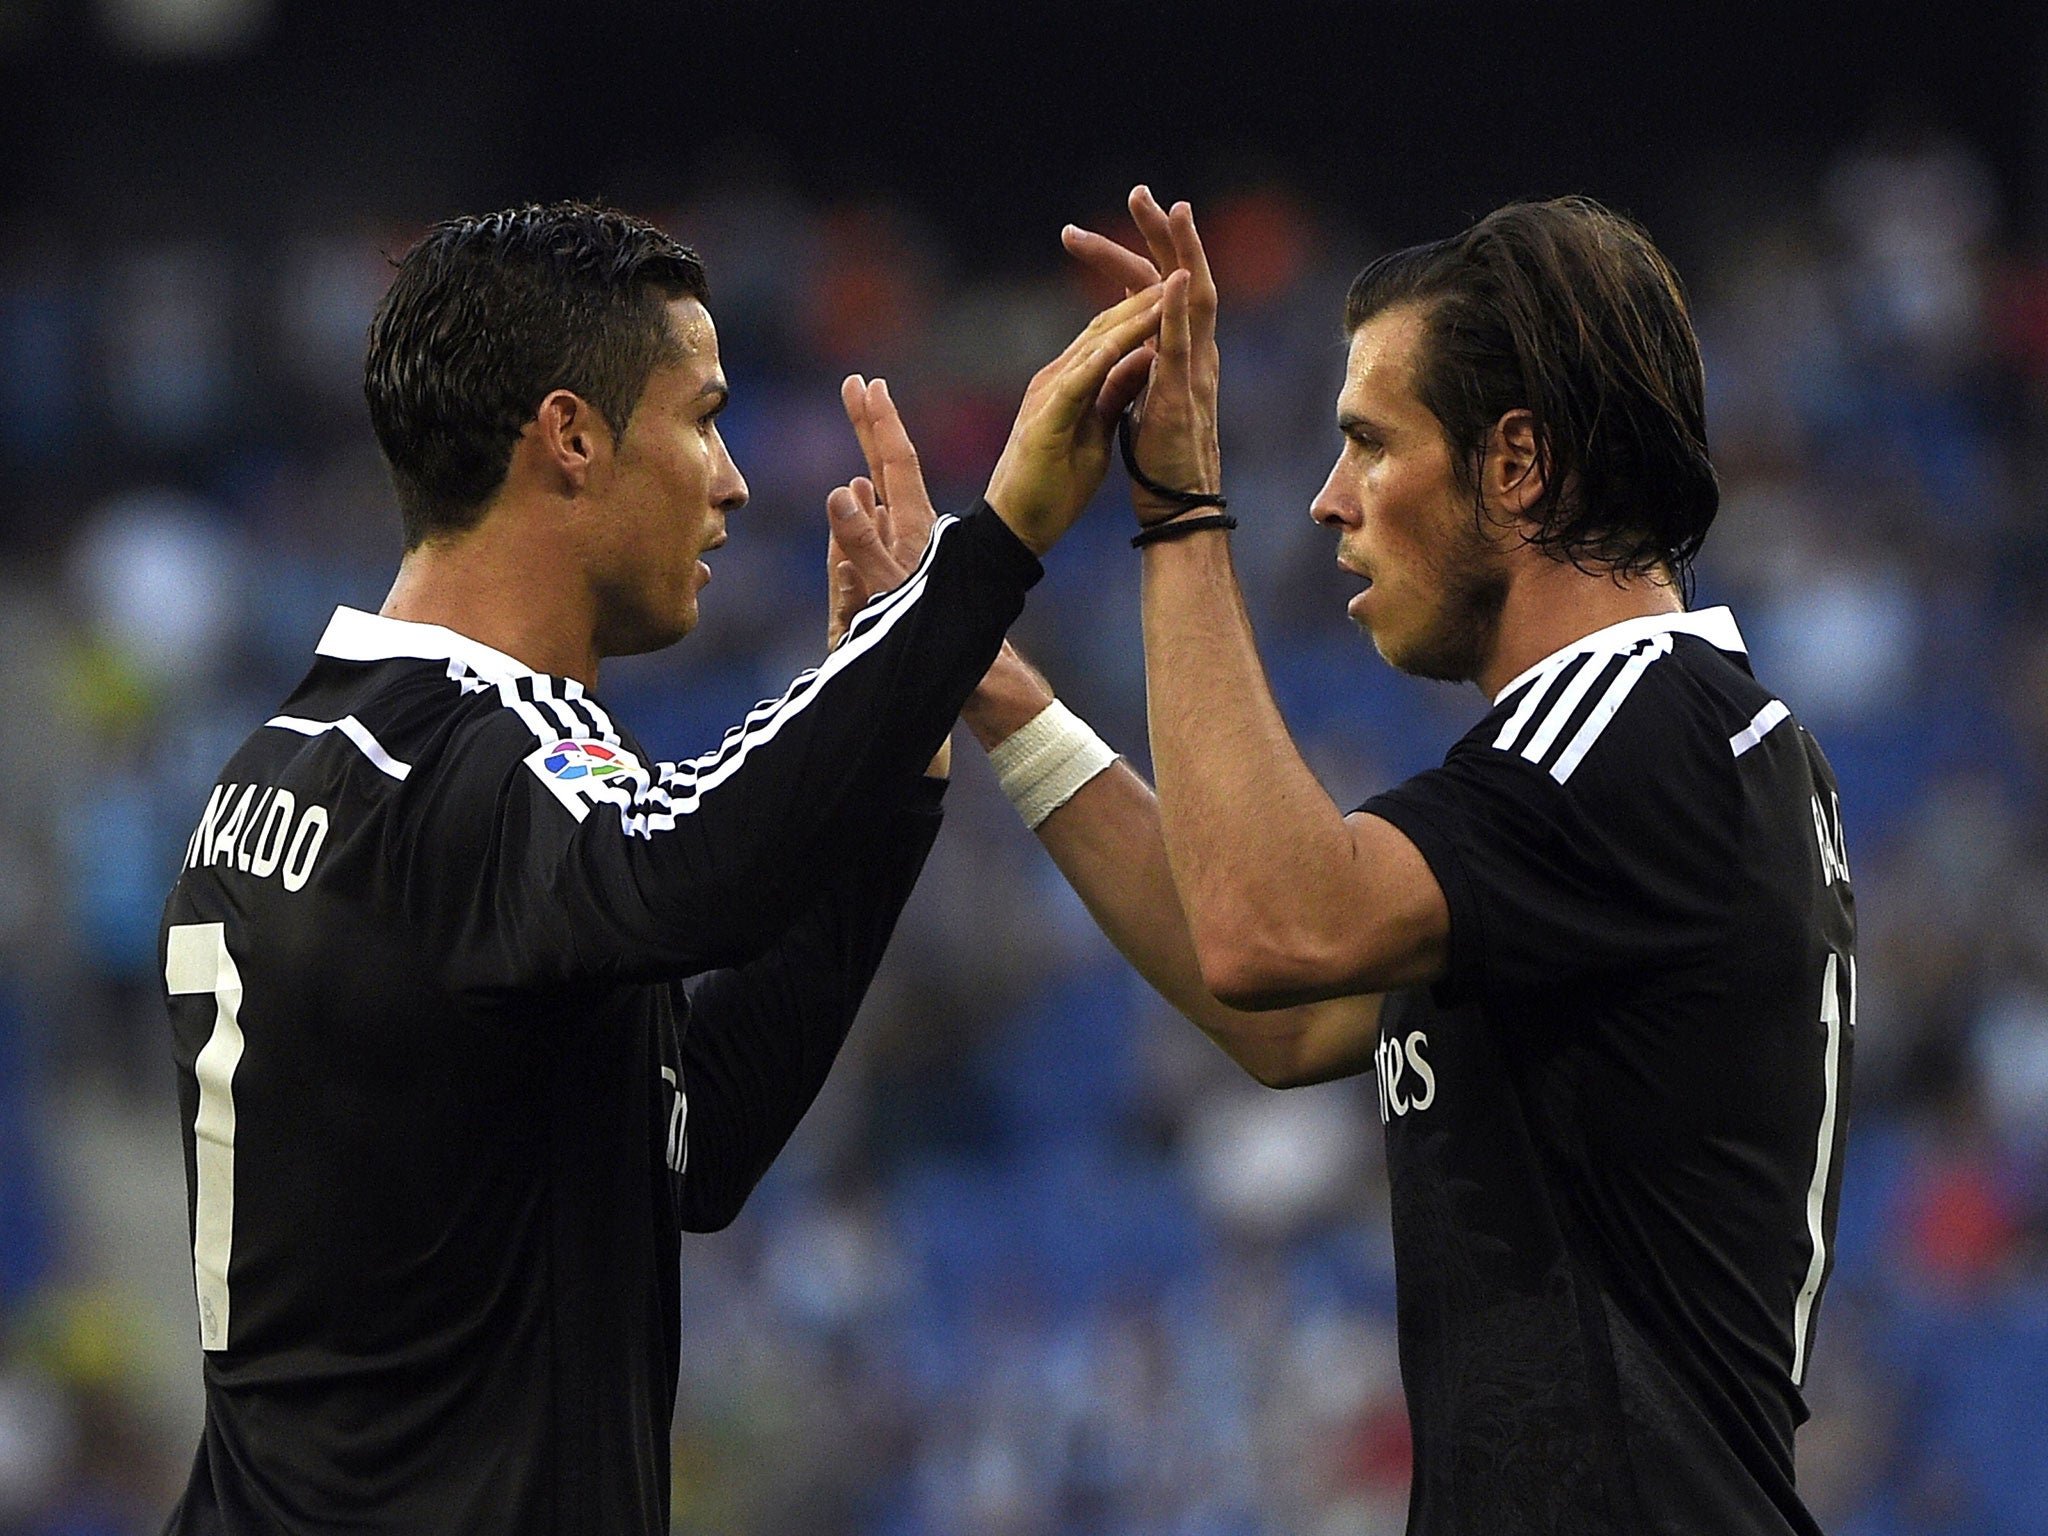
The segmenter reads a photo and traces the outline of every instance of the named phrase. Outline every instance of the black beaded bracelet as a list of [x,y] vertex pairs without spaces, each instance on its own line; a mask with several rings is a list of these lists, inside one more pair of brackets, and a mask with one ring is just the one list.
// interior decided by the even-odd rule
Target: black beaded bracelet
[[1178,520],[1169,519],[1148,525],[1130,539],[1134,550],[1149,545],[1174,540],[1195,532],[1213,530],[1227,531],[1238,527],[1238,520],[1225,513],[1212,513]]
[[1175,509],[1169,518],[1201,506],[1214,506],[1220,511],[1227,507],[1227,498],[1220,493],[1178,490],[1162,485],[1145,473],[1136,460],[1132,428],[1132,409],[1128,406],[1119,418],[1117,433],[1118,445],[1126,471],[1135,484],[1156,499],[1173,504]]

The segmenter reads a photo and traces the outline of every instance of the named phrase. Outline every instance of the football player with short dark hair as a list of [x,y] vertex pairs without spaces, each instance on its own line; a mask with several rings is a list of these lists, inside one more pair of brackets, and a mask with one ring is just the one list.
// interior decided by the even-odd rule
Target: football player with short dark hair
[[[1113,305],[1034,379],[981,507],[887,540],[906,578],[865,603],[835,603],[829,654],[697,759],[655,763],[596,698],[599,663],[685,636],[746,487],[718,432],[728,390],[697,257],[650,225],[609,210],[564,203],[442,223],[405,258],[371,328],[366,393],[404,517],[406,555],[381,614],[338,610],[299,689],[233,754],[202,811],[164,915],[162,956],[178,1067],[207,1407],[203,1441],[170,1533],[384,1532],[527,1536],[668,1531],[670,1426],[680,1357],[679,1234],[729,1223],[817,1094],[936,832],[943,781],[925,774],[1055,542],[1101,483],[1112,421],[1142,378],[1158,290]],[[880,479],[910,485],[909,441],[869,429],[888,392],[853,378],[844,394]],[[828,499],[833,524],[863,558],[888,521],[865,478]]]

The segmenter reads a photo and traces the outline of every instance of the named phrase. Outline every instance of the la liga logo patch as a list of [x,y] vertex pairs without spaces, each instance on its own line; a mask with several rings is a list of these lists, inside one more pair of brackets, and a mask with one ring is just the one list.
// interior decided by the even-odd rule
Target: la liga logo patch
[[538,746],[523,759],[524,764],[548,790],[579,822],[585,818],[596,800],[623,806],[631,802],[637,775],[644,783],[644,771],[637,757],[623,745],[564,737]]
[[586,779],[602,780],[626,772],[627,764],[618,750],[594,741],[579,742],[565,739],[546,749],[541,765],[553,779],[564,782]]

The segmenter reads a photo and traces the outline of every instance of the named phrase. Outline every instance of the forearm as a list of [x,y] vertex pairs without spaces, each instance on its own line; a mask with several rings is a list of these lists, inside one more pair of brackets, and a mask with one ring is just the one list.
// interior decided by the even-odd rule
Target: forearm
[[833,865],[825,892],[768,952],[747,965],[706,974],[689,991],[689,1020],[682,1044],[691,1152],[685,1178],[685,1227],[711,1230],[728,1223],[788,1140],[819,1092],[845,1040],[938,831],[941,784],[927,783],[867,838],[849,840],[822,853]]
[[1178,1011],[1230,1047],[1226,1037],[1262,1030],[1261,1017],[1226,1008],[1204,986],[1161,836],[1157,801],[1148,785],[1121,760],[1088,783],[1035,830],[1043,846],[1103,932],[1148,983]]
[[1108,939],[1162,998],[1204,1032],[1249,1075],[1271,1087],[1298,1086],[1358,1072],[1369,1066],[1379,1004],[1378,997],[1347,998],[1268,1011],[1246,1011],[1220,1002],[1206,986],[1169,864],[1156,798],[1141,777],[1121,761],[1089,782],[1037,829],[1040,841]]
[[[1158,802],[1148,784],[1124,762],[1118,761],[1088,781],[1035,828],[1042,844],[1111,943],[1167,1002],[1204,1031],[1250,1075],[1275,1087],[1320,1080],[1360,1070],[1369,1062],[1376,998],[1258,1013],[1232,1008],[1217,1000],[1205,985],[1162,840]],[[1053,702],[1052,689],[1007,646],[962,716],[984,746],[994,748]]]
[[1143,611],[1150,732],[1166,849],[1207,983],[1226,997],[1259,991],[1258,978],[1273,972],[1318,974],[1332,967],[1347,938],[1345,929],[1367,915],[1346,906],[1353,845],[1342,814],[1304,762],[1279,712],[1261,664],[1224,536],[1209,532],[1147,548],[1144,556]]

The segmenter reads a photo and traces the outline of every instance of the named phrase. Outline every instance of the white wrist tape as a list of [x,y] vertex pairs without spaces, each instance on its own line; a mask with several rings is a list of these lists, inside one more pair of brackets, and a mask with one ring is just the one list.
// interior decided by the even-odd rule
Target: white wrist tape
[[1028,827],[1035,829],[1084,785],[1115,762],[1118,755],[1062,702],[1055,700],[1029,722],[991,749],[988,755],[1004,793],[1019,812]]

